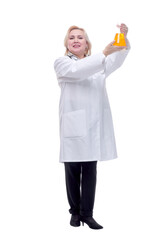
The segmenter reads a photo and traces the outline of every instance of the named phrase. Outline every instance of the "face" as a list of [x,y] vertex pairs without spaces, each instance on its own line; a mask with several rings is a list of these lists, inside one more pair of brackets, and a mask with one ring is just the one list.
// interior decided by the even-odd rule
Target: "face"
[[80,58],[83,58],[86,51],[86,48],[88,48],[88,45],[86,41],[85,36],[82,30],[76,29],[75,29],[71,31],[69,35],[68,42],[68,50],[75,55]]

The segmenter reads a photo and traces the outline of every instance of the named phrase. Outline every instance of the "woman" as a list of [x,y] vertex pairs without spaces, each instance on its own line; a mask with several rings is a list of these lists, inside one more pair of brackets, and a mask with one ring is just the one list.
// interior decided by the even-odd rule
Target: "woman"
[[126,37],[129,28],[124,24],[120,24],[120,33],[124,33],[128,47],[113,46],[114,41],[107,45],[102,52],[91,56],[91,44],[87,34],[84,29],[74,26],[70,27],[65,38],[64,44],[66,48],[65,56],[59,58],[55,61],[54,66],[61,92],[59,108],[60,126],[60,162],[64,162],[67,195],[70,208],[69,212],[72,214],[70,222],[70,226],[80,226],[80,222],[85,223],[92,229],[99,229],[104,228],[96,222],[93,217],[93,210],[96,185],[97,161],[113,159],[117,157],[113,126],[111,113],[105,85],[105,79],[114,71],[121,66],[129,51],[129,42]]

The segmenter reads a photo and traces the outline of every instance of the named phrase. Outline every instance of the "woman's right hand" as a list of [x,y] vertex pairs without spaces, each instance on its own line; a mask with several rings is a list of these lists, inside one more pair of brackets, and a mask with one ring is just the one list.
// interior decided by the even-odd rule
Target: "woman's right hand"
[[122,50],[126,48],[126,46],[116,46],[112,44],[116,41],[112,41],[111,43],[107,45],[103,51],[103,53],[106,57],[107,56],[117,51],[118,51]]

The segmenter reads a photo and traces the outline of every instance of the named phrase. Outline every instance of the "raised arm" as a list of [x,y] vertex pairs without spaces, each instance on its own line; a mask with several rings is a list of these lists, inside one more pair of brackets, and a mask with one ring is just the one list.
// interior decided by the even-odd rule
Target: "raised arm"
[[86,57],[82,59],[80,59],[76,61],[71,59],[67,56],[62,57],[57,59],[54,64],[54,68],[59,82],[73,82],[82,81],[86,79],[88,77],[102,70],[104,70],[105,62],[105,56],[103,53],[99,53],[91,56]]
[[119,25],[116,26],[120,28],[120,32],[124,34],[127,47],[126,45],[125,47],[117,46],[113,45],[114,41],[107,45],[103,51],[104,55],[106,56],[105,63],[105,71],[106,77],[122,65],[126,57],[127,56],[130,49],[130,44],[127,38],[128,28],[125,24],[122,23],[123,24]]
[[[57,59],[54,64],[54,68],[57,75],[57,78],[59,82],[71,82],[73,83],[79,81],[84,81],[90,76],[100,71],[104,70],[106,77],[115,70],[122,65],[122,64],[128,53],[130,46],[128,40],[126,39],[127,43],[127,49],[123,50],[126,47],[116,46],[113,45],[114,41],[107,45],[103,51],[102,53],[96,54],[80,59],[76,61],[76,60],[71,59],[67,56],[62,57]],[[118,27],[120,27],[120,31],[124,33],[126,38],[128,30],[128,29],[125,24],[122,24]]]
[[[126,48],[120,51],[116,51],[111,54],[107,55],[105,59],[105,71],[104,69],[106,77],[116,70],[117,69],[122,65],[126,57],[127,56],[130,49],[130,44],[127,38],[126,41],[127,47],[124,47]],[[114,47],[116,47],[115,45]]]

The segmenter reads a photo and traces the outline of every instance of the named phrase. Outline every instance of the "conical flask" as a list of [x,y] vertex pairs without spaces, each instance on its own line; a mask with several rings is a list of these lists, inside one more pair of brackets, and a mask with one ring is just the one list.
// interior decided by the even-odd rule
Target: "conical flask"
[[114,37],[115,43],[112,45],[121,46],[126,46],[125,38],[123,33],[116,33],[115,38]]

